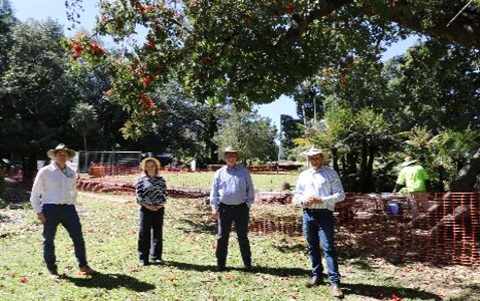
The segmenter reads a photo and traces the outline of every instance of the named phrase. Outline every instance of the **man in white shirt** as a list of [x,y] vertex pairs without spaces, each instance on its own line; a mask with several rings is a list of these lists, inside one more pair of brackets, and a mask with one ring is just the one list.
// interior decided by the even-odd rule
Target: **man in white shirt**
[[35,179],[32,190],[30,200],[39,220],[43,223],[43,256],[48,269],[52,277],[56,278],[60,277],[56,263],[54,240],[58,225],[61,224],[65,227],[74,244],[74,248],[75,254],[81,274],[92,275],[95,272],[87,265],[85,246],[79,218],[75,206],[77,193],[76,188],[77,173],[67,166],[66,162],[75,155],[75,151],[68,148],[63,144],[59,144],[55,149],[50,149],[47,153],[48,157],[52,160],[51,164],[40,169]]
[[340,275],[338,269],[338,262],[337,255],[334,243],[334,218],[333,213],[336,203],[344,200],[345,196],[344,190],[337,172],[330,168],[322,165],[328,156],[320,149],[312,147],[306,154],[311,167],[300,174],[296,187],[294,200],[294,204],[301,205],[303,209],[303,228],[308,246],[307,250],[311,261],[313,278],[307,282],[306,286],[311,287],[323,284],[322,274],[323,270],[321,259],[320,244],[325,255],[332,295],[338,298],[343,298],[343,293],[340,288]]

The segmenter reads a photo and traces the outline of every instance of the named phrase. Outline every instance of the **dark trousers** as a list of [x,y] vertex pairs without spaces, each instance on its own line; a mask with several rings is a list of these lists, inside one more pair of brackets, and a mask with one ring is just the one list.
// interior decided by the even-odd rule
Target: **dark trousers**
[[251,253],[248,235],[249,213],[249,207],[244,203],[244,204],[232,206],[220,204],[218,210],[218,235],[216,253],[217,261],[217,265],[221,267],[225,267],[228,250],[228,243],[232,225],[234,222],[236,230],[241,254],[245,267],[251,267]]
[[162,208],[157,211],[151,211],[141,205],[140,214],[139,232],[138,243],[138,251],[139,259],[144,262],[148,262],[151,253],[152,260],[162,260],[163,244],[163,225],[165,208]]
[[313,210],[304,209],[303,218],[303,228],[308,246],[307,250],[312,264],[312,272],[313,276],[322,277],[323,268],[321,261],[321,254],[320,245],[324,252],[330,283],[340,285],[340,275],[338,269],[338,262],[334,239],[334,219],[333,212],[327,209]]
[[74,251],[79,267],[83,267],[87,265],[85,245],[82,233],[81,224],[76,210],[74,205],[64,205],[44,204],[42,207],[42,212],[46,219],[43,229],[43,235],[44,239],[43,246],[43,256],[48,269],[53,272],[57,270],[54,240],[58,225],[62,224],[67,231],[74,244]]

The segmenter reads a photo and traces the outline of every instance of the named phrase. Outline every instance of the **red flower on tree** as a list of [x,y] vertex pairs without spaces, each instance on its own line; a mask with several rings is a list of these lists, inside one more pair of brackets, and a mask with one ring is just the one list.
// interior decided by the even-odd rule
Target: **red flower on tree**
[[89,48],[93,55],[94,54],[99,56],[103,56],[105,53],[105,51],[103,47],[99,45],[95,42],[91,41],[93,42],[89,42],[88,47],[89,45]]
[[147,47],[151,49],[154,49],[155,48],[155,44],[152,40],[148,40],[146,43]]
[[76,40],[72,40],[72,45],[71,50],[73,54],[73,59],[75,59],[79,58],[82,54],[84,50],[85,47],[81,45],[80,46]]
[[285,4],[284,8],[287,13],[289,14],[293,14],[294,12],[294,5],[292,3],[288,3],[286,4]]
[[145,76],[141,78],[141,83],[144,88],[146,88],[150,85],[153,80],[153,77],[149,76]]
[[155,102],[151,99],[143,94],[141,95],[140,96],[140,101],[147,110],[149,111],[155,108],[156,106]]

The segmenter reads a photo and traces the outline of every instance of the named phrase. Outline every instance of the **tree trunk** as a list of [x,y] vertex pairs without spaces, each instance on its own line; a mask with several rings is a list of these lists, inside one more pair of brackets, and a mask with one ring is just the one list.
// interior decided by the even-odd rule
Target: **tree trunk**
[[87,152],[87,139],[86,135],[87,137],[86,133],[83,133],[82,136],[83,137],[84,151]]
[[35,152],[31,152],[31,153],[22,155],[22,182],[27,183],[25,184],[29,185],[34,182],[33,181],[36,174],[37,168],[37,156]]
[[361,192],[365,192],[366,191],[367,173],[368,151],[368,143],[364,141],[362,143],[361,153],[360,164],[360,168],[359,177],[360,175],[359,182],[359,188]]
[[331,149],[332,153],[333,168],[338,172],[339,172],[338,157],[338,152],[336,148],[335,147]]
[[214,163],[218,162],[217,153],[217,147],[213,142],[213,138],[218,129],[217,120],[215,116],[213,109],[212,111],[209,111],[206,123],[205,124],[206,128],[204,138],[204,140],[206,148],[206,154],[208,155],[209,159],[209,163]]
[[368,160],[366,168],[366,172],[365,177],[366,177],[365,184],[365,191],[363,192],[368,192],[373,190],[373,166],[375,157],[376,147],[374,146],[369,146],[368,151]]
[[[473,48],[480,49],[480,14],[478,9],[476,10],[468,8],[464,11],[447,27],[446,26],[451,19],[458,12],[452,12],[446,16],[443,20],[438,20],[430,27],[424,28],[422,15],[426,12],[415,10],[416,6],[406,1],[397,1],[397,5],[391,5],[391,1],[372,1],[372,5],[365,5],[361,9],[364,14],[370,16],[377,16],[397,23],[405,27],[427,35],[442,38],[469,48]],[[307,16],[293,15],[298,26],[291,26],[286,37],[287,39],[300,37],[314,21],[319,19],[346,5],[355,4],[354,0],[322,0],[316,8],[311,10]],[[462,5],[459,5],[459,12]]]
[[480,149],[478,149],[474,156],[473,156],[468,164],[461,169],[458,176],[456,180],[451,183],[450,190],[452,192],[469,192],[474,191],[474,189],[477,177],[480,173]]
[[439,184],[435,185],[433,183],[429,184],[432,186],[429,188],[426,189],[432,191],[445,191],[445,187],[444,183],[445,177],[445,169],[442,165],[437,168],[439,176],[438,183]]

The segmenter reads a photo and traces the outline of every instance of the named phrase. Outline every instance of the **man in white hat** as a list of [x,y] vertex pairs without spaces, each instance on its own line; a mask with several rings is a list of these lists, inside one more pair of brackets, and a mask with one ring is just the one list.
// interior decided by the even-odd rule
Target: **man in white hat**
[[336,171],[322,164],[328,159],[327,154],[320,149],[312,146],[308,151],[304,153],[308,158],[310,168],[302,172],[299,176],[296,186],[293,203],[302,206],[303,210],[303,228],[308,246],[307,250],[312,264],[312,278],[305,284],[308,288],[323,284],[323,267],[321,261],[321,255],[320,244],[325,256],[328,274],[332,295],[338,298],[343,298],[343,293],[340,288],[340,274],[338,268],[338,260],[334,240],[334,218],[333,213],[336,203],[344,200],[345,196],[344,190],[340,179]]
[[[408,193],[410,201],[412,202],[412,215],[414,219],[418,217],[418,206],[420,203],[425,213],[429,210],[428,194],[426,190],[428,184],[429,176],[425,169],[420,165],[414,155],[408,155],[400,166],[402,166],[394,188],[393,193],[400,192],[404,192]],[[398,190],[400,186],[406,186],[399,190]]]
[[56,263],[54,240],[58,225],[61,224],[65,227],[74,244],[74,249],[79,268],[81,273],[89,276],[95,272],[87,265],[85,246],[80,221],[75,206],[77,193],[76,188],[76,180],[77,176],[76,172],[67,166],[66,162],[75,155],[75,151],[71,150],[63,144],[59,144],[55,149],[51,149],[47,152],[47,156],[52,160],[51,164],[44,167],[39,170],[33,185],[30,201],[38,219],[43,223],[43,256],[48,270],[54,279],[60,277]]
[[235,223],[236,230],[241,254],[246,271],[252,269],[251,251],[248,236],[249,212],[250,208],[254,201],[254,189],[250,174],[248,169],[238,164],[239,154],[235,148],[229,146],[223,151],[223,155],[226,165],[216,171],[213,182],[210,194],[210,202],[212,210],[212,214],[218,218],[218,235],[216,252],[217,262],[217,270],[222,271],[225,269],[228,250],[228,242],[232,224]]

